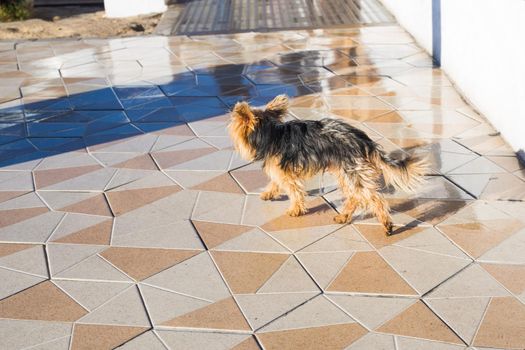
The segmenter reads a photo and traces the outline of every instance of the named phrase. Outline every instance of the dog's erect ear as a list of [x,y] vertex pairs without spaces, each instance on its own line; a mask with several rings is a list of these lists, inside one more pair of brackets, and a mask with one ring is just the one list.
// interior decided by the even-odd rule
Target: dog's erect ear
[[253,128],[255,124],[255,116],[250,106],[247,102],[240,102],[236,103],[233,109],[233,114],[238,116],[250,129],[254,129]]
[[267,111],[271,111],[276,112],[280,115],[286,113],[288,108],[289,102],[288,97],[285,95],[279,95],[276,97],[271,101],[267,104],[265,110]]

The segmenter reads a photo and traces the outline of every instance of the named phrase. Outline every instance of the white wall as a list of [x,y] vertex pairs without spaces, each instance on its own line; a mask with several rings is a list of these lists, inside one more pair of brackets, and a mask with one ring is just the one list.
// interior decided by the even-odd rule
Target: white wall
[[[472,104],[487,118],[509,143],[514,150],[525,150],[525,0],[441,0],[441,30],[442,54],[441,58],[442,68]],[[432,53],[432,0],[381,0],[384,4],[396,17],[401,25],[411,33],[421,46]]]
[[516,151],[525,148],[525,0],[442,0],[442,67],[474,106],[490,121]]
[[414,36],[419,45],[429,52],[432,52],[432,0],[382,0],[382,2],[387,9],[393,14],[401,25]]
[[107,17],[126,17],[139,15],[144,14],[164,12],[167,8],[164,0],[104,0],[105,11]]

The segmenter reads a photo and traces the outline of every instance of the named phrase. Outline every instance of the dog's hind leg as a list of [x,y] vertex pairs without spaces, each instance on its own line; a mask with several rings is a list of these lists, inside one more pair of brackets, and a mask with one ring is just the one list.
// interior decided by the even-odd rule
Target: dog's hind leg
[[356,209],[359,205],[358,199],[356,193],[357,188],[356,187],[355,181],[351,174],[347,173],[342,169],[337,172],[337,177],[339,185],[340,190],[342,191],[346,198],[343,208],[340,214],[339,214],[334,217],[334,221],[341,224],[351,222],[354,213]]
[[359,177],[359,183],[361,186],[360,193],[363,204],[371,210],[383,226],[387,234],[391,234],[393,227],[392,220],[389,211],[389,205],[379,191],[379,174],[371,167],[364,166],[360,171],[356,171],[356,173]]

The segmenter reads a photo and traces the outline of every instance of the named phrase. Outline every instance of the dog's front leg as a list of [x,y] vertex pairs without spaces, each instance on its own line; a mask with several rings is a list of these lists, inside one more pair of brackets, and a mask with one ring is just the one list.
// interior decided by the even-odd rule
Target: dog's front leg
[[263,200],[272,200],[278,198],[280,195],[280,188],[278,184],[272,180],[266,187],[264,191],[260,194],[260,198]]
[[284,187],[291,201],[291,205],[287,211],[287,214],[294,217],[304,215],[307,211],[305,204],[305,196],[304,185],[301,180],[297,179],[287,179],[284,183]]

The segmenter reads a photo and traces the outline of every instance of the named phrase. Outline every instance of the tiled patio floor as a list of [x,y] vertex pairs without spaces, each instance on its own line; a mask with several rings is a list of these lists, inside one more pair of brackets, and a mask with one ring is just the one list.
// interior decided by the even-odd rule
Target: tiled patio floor
[[[395,26],[378,27],[197,37],[153,37],[109,40],[54,41],[0,44],[0,349],[8,349],[142,349],[398,349],[525,349],[525,190],[525,171],[501,137],[463,101],[449,81],[404,31]],[[387,150],[402,153],[408,150],[431,155],[434,168],[427,185],[416,195],[388,193],[398,234],[387,238],[374,218],[359,216],[352,225],[340,226],[331,221],[342,198],[328,176],[310,181],[309,214],[296,219],[283,216],[288,201],[262,202],[257,195],[265,183],[259,164],[247,164],[234,153],[225,130],[228,108],[240,98],[261,105],[280,92],[293,96],[291,114],[297,118],[338,117],[364,129]]]

